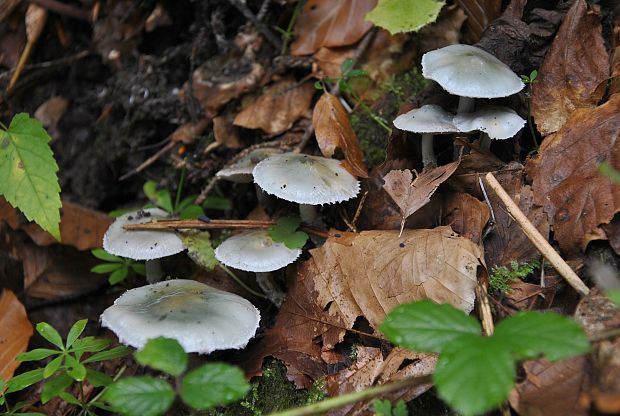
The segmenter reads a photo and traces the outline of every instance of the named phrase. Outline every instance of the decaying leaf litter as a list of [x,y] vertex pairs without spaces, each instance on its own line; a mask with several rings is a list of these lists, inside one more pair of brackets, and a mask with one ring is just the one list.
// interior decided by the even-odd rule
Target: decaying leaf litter
[[[164,261],[164,270],[174,278],[193,279],[247,298],[263,312],[258,336],[241,352],[224,352],[196,360],[222,360],[241,364],[249,378],[260,375],[265,357],[280,359],[295,386],[309,388],[324,379],[327,394],[333,396],[400,379],[431,374],[437,356],[392,348],[377,329],[386,314],[400,304],[420,299],[450,303],[482,319],[497,321],[520,310],[553,309],[575,317],[590,336],[618,329],[619,313],[596,289],[582,299],[552,268],[544,267],[526,280],[509,282],[514,291],[502,293],[487,287],[493,268],[542,258],[483,178],[491,171],[526,216],[591,288],[595,282],[590,262],[603,259],[618,271],[620,184],[601,174],[601,163],[620,170],[618,91],[620,8],[612,2],[593,4],[578,0],[548,4],[531,0],[513,0],[500,10],[495,1],[463,0],[444,6],[437,20],[416,33],[390,34],[364,19],[376,1],[239,2],[227,1],[169,4],[117,0],[91,4],[40,2],[45,14],[29,14],[27,4],[11,1],[0,6],[0,76],[2,121],[21,111],[36,115],[49,131],[58,165],[63,201],[59,243],[4,202],[0,202],[0,281],[2,285],[0,333],[2,376],[6,381],[16,369],[15,356],[26,350],[33,323],[49,321],[64,334],[78,319],[89,318],[89,334],[115,338],[97,325],[101,312],[126,289],[145,284],[139,275],[110,288],[105,277],[89,271],[99,262],[88,251],[100,246],[113,209],[139,208],[148,202],[141,186],[149,179],[174,196],[198,195],[210,219],[267,221],[298,211],[296,205],[258,193],[253,184],[216,181],[215,174],[256,149],[269,148],[341,159],[344,167],[361,181],[362,188],[356,200],[320,207],[320,231],[297,263],[272,274],[274,287],[287,295],[280,309],[235,283],[222,268],[200,269],[180,254]],[[423,167],[419,135],[398,130],[390,123],[398,115],[430,103],[455,113],[458,99],[420,76],[422,53],[455,43],[475,44],[494,55],[521,76],[538,71],[537,80],[515,96],[491,100],[535,121],[512,139],[493,142],[489,151],[482,148],[477,134],[436,135],[433,145],[438,167]],[[523,364],[524,378],[511,393],[509,403],[518,414],[587,414],[590,408],[609,415],[620,411],[620,384],[614,371],[620,352],[616,336],[595,341],[592,354],[554,363],[534,359]],[[427,384],[386,394],[385,398],[413,400],[431,387]],[[72,410],[59,399],[31,408],[51,415]],[[368,401],[330,412],[344,415],[373,414]],[[129,357],[106,364],[109,375],[126,365],[130,373],[140,371]],[[18,78],[15,69],[27,42],[35,42],[31,55]],[[253,273],[234,272],[252,291],[261,293]],[[231,231],[211,230],[211,242],[220,243]],[[493,316],[484,315],[481,301],[487,292]],[[29,349],[45,345],[40,337],[32,337]],[[349,78],[346,68],[366,71]],[[243,414],[249,410],[236,406],[231,414]]]

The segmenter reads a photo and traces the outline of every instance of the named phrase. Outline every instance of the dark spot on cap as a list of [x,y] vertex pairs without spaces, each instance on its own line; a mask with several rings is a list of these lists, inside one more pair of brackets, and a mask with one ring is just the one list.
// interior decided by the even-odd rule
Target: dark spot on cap
[[340,238],[342,235],[339,233],[337,233],[333,235],[337,238]]
[[165,314],[161,315],[158,319],[159,322],[160,320],[160,322],[166,319],[167,318],[167,314]]
[[337,172],[333,174],[335,174],[335,176],[339,176],[339,174]]
[[401,242],[399,245],[399,247],[403,248],[404,246],[405,248],[405,244]]
[[285,184],[283,184],[281,188],[284,188],[282,189],[286,188],[287,185]]
[[130,217],[129,215],[127,219],[130,221],[134,219],[133,216],[130,215]]

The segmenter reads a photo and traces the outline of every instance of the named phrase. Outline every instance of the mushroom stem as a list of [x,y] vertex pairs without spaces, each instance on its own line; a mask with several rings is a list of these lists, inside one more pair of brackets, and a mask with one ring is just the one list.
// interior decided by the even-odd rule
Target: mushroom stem
[[257,272],[256,275],[257,282],[262,291],[264,292],[268,299],[278,307],[280,307],[284,301],[285,295],[275,282],[272,273],[268,272]]
[[315,205],[305,204],[299,204],[299,209],[300,215],[302,222],[306,223],[307,224],[311,224],[316,220],[318,216],[317,212],[316,207]]
[[146,278],[147,282],[151,284],[159,282],[163,280],[165,274],[161,265],[160,259],[153,259],[151,260],[146,260],[145,264]]
[[434,167],[437,164],[433,148],[433,135],[429,133],[423,133],[422,136],[422,158],[424,169],[428,166]]
[[481,132],[480,141],[480,149],[485,152],[490,152],[491,140],[490,136],[486,133],[485,132]]
[[475,98],[469,97],[460,96],[457,110],[457,114],[473,112],[475,103]]

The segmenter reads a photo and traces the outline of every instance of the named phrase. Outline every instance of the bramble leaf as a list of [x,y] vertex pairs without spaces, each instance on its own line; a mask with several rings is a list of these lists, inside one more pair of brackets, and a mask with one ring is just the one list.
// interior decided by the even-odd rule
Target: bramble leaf
[[49,144],[51,139],[39,121],[30,117],[25,113],[20,113],[14,117],[6,131],[0,127],[0,192],[11,205],[21,210],[29,221],[34,221],[57,240],[61,239],[59,226],[60,220],[60,188],[57,175],[58,167]]
[[187,364],[187,355],[181,345],[176,340],[163,337],[160,337],[149,340],[146,344],[143,349],[135,353],[135,358],[141,365],[150,367],[167,373],[174,376],[180,375],[185,371]]
[[434,0],[380,0],[375,8],[366,15],[366,20],[370,21],[374,24],[388,30],[391,34],[416,31],[435,20],[444,4],[444,1]]
[[175,397],[175,392],[166,381],[147,376],[122,378],[110,385],[103,398],[124,415],[131,416],[154,416],[163,414],[171,405]]
[[[233,366],[221,363],[206,364],[188,373],[183,380],[180,394],[183,401],[187,404],[195,409],[202,410],[229,403],[237,400],[241,398],[246,394],[250,387],[245,380],[243,372],[238,368]],[[204,394],[207,390],[210,394]]]

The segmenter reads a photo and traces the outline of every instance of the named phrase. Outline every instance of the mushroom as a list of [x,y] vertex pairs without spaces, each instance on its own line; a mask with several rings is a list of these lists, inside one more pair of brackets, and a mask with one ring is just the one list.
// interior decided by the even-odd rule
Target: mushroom
[[422,133],[422,159],[424,167],[431,166],[436,166],[436,160],[433,149],[433,135],[441,133],[455,133],[460,131],[453,122],[454,115],[444,110],[440,107],[436,105],[426,105],[410,111],[397,117],[393,122],[394,126],[399,129],[418,133]]
[[125,214],[119,217],[110,225],[103,238],[103,247],[108,253],[119,256],[136,260],[146,260],[146,276],[149,283],[161,280],[164,275],[159,258],[177,254],[185,249],[181,239],[173,232],[160,230],[138,231],[127,231],[124,226],[130,224],[142,224],[157,219],[166,218],[168,214],[163,210],[158,208],[150,208]]
[[206,354],[216,350],[244,348],[254,335],[260,320],[260,313],[249,301],[237,295],[214,288],[192,280],[175,279],[132,289],[126,292],[104,311],[101,317],[101,325],[113,331],[123,343],[139,349],[150,339],[162,336],[175,339],[181,344],[186,352],[196,352]]
[[301,249],[290,249],[282,243],[274,242],[265,230],[252,230],[237,234],[225,240],[215,250],[215,258],[227,266],[242,270],[256,273],[258,283],[273,303],[280,307],[285,295],[278,289],[269,272],[277,270],[295,261],[301,254]]
[[253,150],[230,165],[217,172],[215,176],[220,179],[238,183],[250,183],[253,181],[253,177],[252,173],[254,168],[259,162],[268,157],[273,155],[282,153],[282,150],[275,148],[260,148]]
[[516,135],[523,127],[526,121],[522,118],[513,110],[507,107],[499,106],[484,106],[474,112],[459,114],[454,118],[454,123],[460,131],[467,132],[478,130],[482,132],[481,149],[489,151],[490,147],[490,139],[507,139]]
[[470,45],[456,44],[425,53],[422,58],[423,77],[437,81],[447,92],[460,96],[457,114],[471,112],[474,107],[474,98],[496,98],[509,96],[522,90],[526,86],[517,75],[506,65],[494,56],[479,48]]
[[303,222],[312,223],[316,217],[315,205],[340,202],[353,198],[358,194],[360,187],[359,183],[354,176],[345,169],[338,160],[323,157],[292,153],[285,153],[267,158],[257,164],[253,172],[255,182],[268,194],[273,194],[282,199],[300,204],[300,215]]

